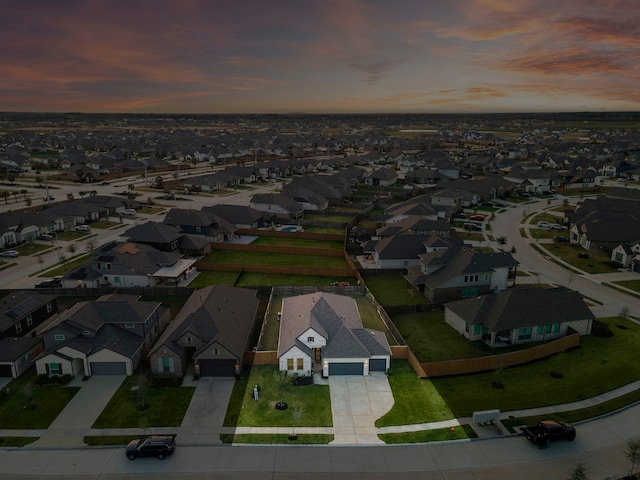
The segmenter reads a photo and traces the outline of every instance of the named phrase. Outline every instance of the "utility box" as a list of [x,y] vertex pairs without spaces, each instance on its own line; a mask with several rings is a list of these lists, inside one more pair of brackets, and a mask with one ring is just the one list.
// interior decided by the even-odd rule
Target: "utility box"
[[493,424],[500,416],[501,412],[497,409],[492,409],[494,410],[489,410],[473,412],[472,419],[474,423],[481,425],[489,424]]

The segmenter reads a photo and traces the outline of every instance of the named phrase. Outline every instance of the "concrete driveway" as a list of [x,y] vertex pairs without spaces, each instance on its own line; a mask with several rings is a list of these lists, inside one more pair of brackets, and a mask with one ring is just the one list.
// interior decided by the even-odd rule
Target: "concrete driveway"
[[375,421],[389,411],[394,403],[392,392],[386,375],[381,372],[375,372],[368,376],[329,376],[329,382],[334,434],[334,439],[330,444],[366,445],[383,444],[376,434]]
[[[220,437],[227,409],[235,381],[235,378],[217,377],[205,377],[193,382],[196,388],[182,423],[178,431],[178,441],[182,444],[222,444]],[[187,386],[187,380],[183,385]]]
[[84,437],[122,383],[127,376],[95,375],[85,381],[73,380],[71,385],[81,387],[79,392],[74,396],[39,439],[26,447],[48,447],[53,446],[58,447],[85,446]]

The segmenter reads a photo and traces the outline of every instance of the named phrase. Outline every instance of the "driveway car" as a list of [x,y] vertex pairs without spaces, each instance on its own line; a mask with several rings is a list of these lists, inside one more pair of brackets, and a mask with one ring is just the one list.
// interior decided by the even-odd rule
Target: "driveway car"
[[136,210],[134,209],[125,209],[121,211],[122,215],[134,215],[136,214]]
[[19,252],[18,252],[14,250],[6,250],[1,252],[0,251],[0,256],[10,258],[14,258],[19,256]]
[[485,220],[485,216],[483,215],[473,215],[468,218],[471,220],[479,221],[483,221]]
[[47,234],[43,234],[38,237],[39,240],[52,241],[54,237],[51,235]]
[[126,181],[130,182],[134,182],[137,181],[137,177],[131,177]]
[[452,216],[455,218],[462,219],[466,219],[467,217],[467,215],[466,214],[462,212],[459,212]]
[[546,229],[550,228],[550,224],[548,222],[544,221],[541,221],[537,223],[537,227]]
[[54,277],[53,279],[49,280],[42,281],[36,284],[35,283],[35,288],[62,288],[63,284],[62,281],[62,277]]
[[110,182],[108,181],[102,181],[97,185],[101,186],[105,186],[110,185]]
[[569,241],[570,240],[566,237],[560,236],[555,236],[553,240],[558,243],[568,243]]
[[86,232],[90,231],[90,227],[87,225],[79,225],[75,227],[75,230],[81,232]]
[[479,225],[472,223],[465,223],[463,227],[465,230],[470,231],[482,231],[482,227]]
[[55,198],[52,196],[44,196],[43,199],[43,201],[53,201]]
[[131,461],[142,456],[154,456],[160,459],[164,459],[165,457],[173,454],[176,447],[175,439],[171,436],[159,435],[152,435],[144,438],[131,441],[126,448],[126,455]]
[[559,230],[563,230],[564,228],[564,226],[560,224],[554,223],[552,224],[551,224],[548,226],[552,229]]

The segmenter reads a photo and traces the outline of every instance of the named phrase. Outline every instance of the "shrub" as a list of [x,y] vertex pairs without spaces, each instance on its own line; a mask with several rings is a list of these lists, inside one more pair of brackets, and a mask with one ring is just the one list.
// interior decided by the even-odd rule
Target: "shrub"
[[592,327],[591,334],[596,337],[605,338],[612,337],[613,333],[610,328],[609,325],[604,323],[597,320],[594,320]]

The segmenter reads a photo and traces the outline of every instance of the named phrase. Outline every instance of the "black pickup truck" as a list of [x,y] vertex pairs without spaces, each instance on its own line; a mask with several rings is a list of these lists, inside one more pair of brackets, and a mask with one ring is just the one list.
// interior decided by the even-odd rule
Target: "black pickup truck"
[[542,448],[547,448],[550,444],[551,441],[560,440],[574,441],[576,434],[575,428],[571,425],[567,423],[550,420],[544,420],[539,422],[537,426],[529,426],[521,427],[521,432],[528,440]]

